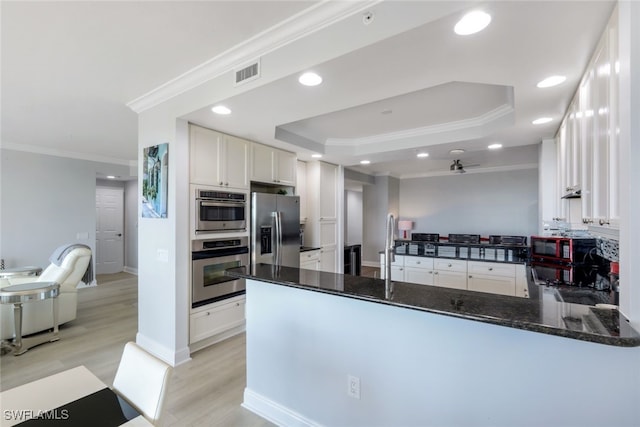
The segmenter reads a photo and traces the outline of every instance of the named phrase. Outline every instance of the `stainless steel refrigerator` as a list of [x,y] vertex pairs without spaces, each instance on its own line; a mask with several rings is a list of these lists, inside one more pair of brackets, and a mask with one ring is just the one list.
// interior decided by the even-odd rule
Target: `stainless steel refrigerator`
[[283,266],[299,267],[300,253],[300,227],[299,223],[300,215],[299,197],[265,193],[251,192],[251,266],[261,263]]

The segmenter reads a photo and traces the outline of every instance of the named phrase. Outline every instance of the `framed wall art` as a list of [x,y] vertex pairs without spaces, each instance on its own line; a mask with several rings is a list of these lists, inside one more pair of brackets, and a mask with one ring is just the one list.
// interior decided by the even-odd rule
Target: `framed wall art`
[[143,174],[142,197],[142,218],[167,218],[168,194],[168,143],[164,143],[157,145],[143,148]]

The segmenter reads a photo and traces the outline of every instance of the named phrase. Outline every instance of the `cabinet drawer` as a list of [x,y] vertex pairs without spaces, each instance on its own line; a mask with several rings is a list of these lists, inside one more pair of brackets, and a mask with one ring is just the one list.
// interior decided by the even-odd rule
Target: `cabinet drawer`
[[516,266],[514,264],[492,263],[488,262],[468,261],[468,270],[469,274],[477,274],[498,276],[507,277],[515,277]]
[[515,296],[516,294],[516,285],[514,277],[505,277],[476,274],[478,275],[469,274],[468,282],[468,290],[504,295]]
[[[405,256],[399,255],[395,255],[395,260],[390,264],[393,266],[399,267],[403,267],[404,265],[405,260]],[[380,254],[380,264],[382,267],[385,263],[385,259],[384,254]]]
[[214,307],[210,309],[201,311],[191,314],[190,319],[190,342],[193,343],[226,331],[235,327],[243,325],[245,320],[245,299],[241,299]]
[[466,273],[467,271],[467,260],[458,260],[438,259],[434,259],[434,269],[437,270],[448,271],[452,271]]
[[310,251],[300,252],[300,262],[303,263],[303,262],[318,261],[320,260],[320,250],[314,250]]
[[420,268],[424,269],[433,270],[434,262],[433,258],[424,257],[404,256],[404,263],[405,267]]

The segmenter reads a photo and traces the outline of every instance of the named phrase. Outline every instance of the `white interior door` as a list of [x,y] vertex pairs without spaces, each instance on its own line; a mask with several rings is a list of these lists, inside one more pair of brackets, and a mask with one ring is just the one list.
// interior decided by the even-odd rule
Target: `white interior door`
[[123,237],[124,223],[124,190],[120,188],[112,188],[96,187],[96,274],[110,274],[122,272],[124,268],[124,241]]

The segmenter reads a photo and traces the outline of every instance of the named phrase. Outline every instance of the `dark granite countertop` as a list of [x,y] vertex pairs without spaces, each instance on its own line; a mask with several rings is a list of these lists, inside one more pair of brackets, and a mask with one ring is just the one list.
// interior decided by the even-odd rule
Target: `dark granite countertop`
[[227,270],[227,274],[233,277],[240,277],[313,291],[416,310],[520,329],[597,343],[625,347],[640,347],[640,334],[633,329],[628,321],[617,309],[601,308],[586,305],[565,303],[557,299],[554,287],[531,285],[530,299],[400,282],[394,282],[392,298],[385,298],[384,281],[380,279],[323,272],[287,267],[276,267],[266,264],[259,264],[252,275],[238,269]]

